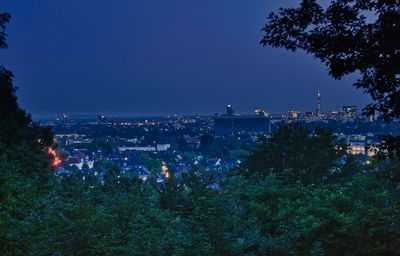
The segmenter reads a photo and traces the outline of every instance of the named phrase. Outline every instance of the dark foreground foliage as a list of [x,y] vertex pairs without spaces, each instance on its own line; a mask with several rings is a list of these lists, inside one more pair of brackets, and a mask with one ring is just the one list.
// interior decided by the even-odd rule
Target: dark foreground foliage
[[[242,168],[235,174],[222,180],[219,188],[210,188],[208,179],[203,174],[187,173],[180,178],[170,177],[162,186],[151,179],[144,182],[138,178],[121,176],[119,167],[110,163],[106,164],[108,170],[102,182],[93,172],[86,170],[66,176],[54,182],[38,183],[34,177],[27,176],[7,179],[2,192],[9,196],[1,200],[0,215],[1,255],[396,255],[400,253],[400,195],[399,191],[400,163],[394,160],[378,159],[367,164],[337,151],[334,139],[328,131],[314,134],[303,128],[296,126],[283,128],[250,155]],[[292,145],[279,140],[282,133],[295,140]],[[1,169],[2,175],[9,175],[19,168],[11,165],[9,169]],[[311,156],[303,153],[305,142],[311,149],[318,148]],[[313,139],[323,135],[323,143]],[[37,194],[47,185],[46,193]],[[287,151],[292,160],[286,163]],[[301,144],[296,140],[304,136]],[[25,189],[12,190],[20,186]],[[272,152],[274,161],[269,157]],[[301,158],[308,164],[303,165]],[[305,172],[310,175],[300,175]]]

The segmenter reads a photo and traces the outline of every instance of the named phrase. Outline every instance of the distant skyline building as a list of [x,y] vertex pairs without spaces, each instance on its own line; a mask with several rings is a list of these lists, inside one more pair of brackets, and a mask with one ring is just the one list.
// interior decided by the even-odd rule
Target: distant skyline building
[[355,118],[357,115],[357,107],[355,106],[343,106],[342,108],[342,112],[343,112],[345,117],[351,119]]
[[229,116],[233,116],[234,114],[234,110],[232,106],[233,105],[228,104],[226,108],[226,115]]
[[256,115],[260,116],[264,116],[268,117],[269,115],[269,113],[261,109],[256,109],[255,112]]
[[328,114],[328,115],[330,119],[336,119],[340,118],[341,113],[339,111],[333,110]]
[[288,119],[295,120],[299,118],[300,112],[296,110],[291,110],[289,111],[288,112]]
[[256,115],[234,115],[233,109],[232,105],[228,105],[226,115],[217,116],[214,120],[214,130],[215,136],[233,136],[242,132],[246,133],[255,134],[270,134],[270,120],[268,115],[264,114],[264,111],[256,111]]

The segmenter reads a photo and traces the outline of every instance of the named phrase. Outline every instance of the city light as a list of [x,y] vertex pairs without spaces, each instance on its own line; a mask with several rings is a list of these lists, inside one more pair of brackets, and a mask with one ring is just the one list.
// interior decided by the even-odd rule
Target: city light
[[62,162],[61,158],[60,158],[55,150],[56,149],[50,148],[48,148],[48,153],[52,158],[52,165],[55,169],[56,168],[60,167]]
[[170,173],[168,167],[166,165],[162,165],[161,169],[162,173],[165,177],[166,178],[170,178]]

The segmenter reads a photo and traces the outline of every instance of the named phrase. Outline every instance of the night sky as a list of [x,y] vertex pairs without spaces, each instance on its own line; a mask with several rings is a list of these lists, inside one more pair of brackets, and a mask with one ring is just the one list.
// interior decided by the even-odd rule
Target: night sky
[[0,64],[14,72],[20,104],[36,118],[66,112],[70,114],[95,114],[139,116],[173,114],[211,114],[224,111],[226,103],[232,104],[238,113],[252,112],[257,107],[273,113],[285,112],[290,109],[305,111],[314,111],[316,107],[316,90],[322,90],[322,111],[336,109],[343,105],[351,104],[363,107],[370,99],[351,85],[356,76],[337,81],[329,77],[325,66],[309,55],[261,46],[262,28],[268,13],[285,4],[299,1],[257,0],[199,0],[195,1],[173,0],[34,0],[28,1],[0,0],[0,10],[12,13],[12,19],[7,29],[9,49],[0,51]]

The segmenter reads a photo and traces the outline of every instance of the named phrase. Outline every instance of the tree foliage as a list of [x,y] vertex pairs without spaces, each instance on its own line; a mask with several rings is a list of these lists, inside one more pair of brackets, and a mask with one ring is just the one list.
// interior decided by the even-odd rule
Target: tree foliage
[[281,8],[278,13],[269,13],[267,25],[263,28],[264,36],[261,42],[264,46],[282,47],[294,51],[301,49],[312,55],[327,65],[330,75],[336,79],[352,73],[361,73],[361,78],[353,85],[362,89],[371,96],[374,101],[365,108],[365,113],[369,115],[379,112],[387,120],[400,117],[400,40],[400,2],[395,0],[332,0],[325,9],[317,0],[302,0],[298,8]]
[[[0,254],[5,255],[20,255],[25,254],[27,248],[29,248],[25,241],[39,230],[38,224],[40,217],[40,209],[43,207],[42,202],[43,197],[51,190],[51,185],[53,181],[53,177],[50,166],[50,159],[46,152],[47,148],[53,143],[52,135],[49,129],[42,128],[35,124],[27,113],[18,106],[16,92],[17,88],[13,84],[13,76],[11,72],[0,66]],[[10,20],[10,14],[4,13],[0,15],[0,48],[4,48],[7,46],[6,41],[5,24]],[[27,225],[27,223],[32,223],[32,225]]]
[[344,156],[345,148],[339,141],[337,141],[331,131],[321,129],[317,129],[314,133],[297,123],[282,127],[267,140],[257,149],[252,151],[243,165],[245,174],[250,175],[256,174],[257,176],[262,178],[273,173],[284,179],[288,182],[295,180],[299,180],[306,184],[319,184],[332,178],[336,173],[339,161]]
[[0,13],[0,48],[5,48],[7,47],[6,38],[7,35],[5,31],[6,27],[6,24],[10,21],[11,15],[8,13]]

